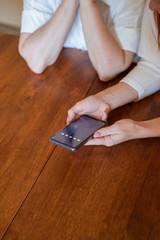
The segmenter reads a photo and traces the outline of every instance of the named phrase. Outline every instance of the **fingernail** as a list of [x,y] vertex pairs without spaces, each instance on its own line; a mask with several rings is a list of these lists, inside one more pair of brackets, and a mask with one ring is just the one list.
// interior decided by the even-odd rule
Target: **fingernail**
[[96,138],[100,137],[100,133],[98,132],[97,132],[94,134],[94,138]]

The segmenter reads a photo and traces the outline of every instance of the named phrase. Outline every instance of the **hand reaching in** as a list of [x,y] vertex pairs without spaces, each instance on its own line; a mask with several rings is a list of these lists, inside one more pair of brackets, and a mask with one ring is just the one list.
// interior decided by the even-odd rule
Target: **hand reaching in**
[[78,102],[68,111],[67,124],[71,122],[76,118],[81,115],[86,114],[90,115],[99,119],[106,120],[109,112],[110,112],[110,105],[104,102],[104,100],[97,95],[92,95]]
[[108,127],[103,128],[94,133],[94,138],[88,141],[85,145],[103,145],[109,147],[131,139],[138,138],[138,134],[137,132],[139,127],[138,122],[128,119],[126,119],[118,121],[112,125]]

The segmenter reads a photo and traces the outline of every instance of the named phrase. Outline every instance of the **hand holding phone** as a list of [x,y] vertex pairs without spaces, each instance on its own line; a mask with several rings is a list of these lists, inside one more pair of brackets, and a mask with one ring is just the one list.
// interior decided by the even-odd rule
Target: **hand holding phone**
[[83,145],[93,136],[94,132],[101,128],[106,126],[107,124],[107,122],[91,117],[87,115],[82,115],[77,119],[67,126],[53,135],[50,139],[51,142],[66,148],[70,150],[75,151],[80,147]]

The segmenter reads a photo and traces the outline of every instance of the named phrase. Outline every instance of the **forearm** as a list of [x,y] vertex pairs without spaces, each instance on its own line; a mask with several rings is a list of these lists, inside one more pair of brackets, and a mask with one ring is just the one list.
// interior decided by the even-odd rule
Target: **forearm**
[[134,134],[133,132],[134,138],[141,138],[156,137],[160,137],[160,117],[158,118],[156,118],[151,120],[139,122],[135,122],[136,130],[136,131]]
[[132,139],[136,139],[154,137],[160,137],[160,118],[157,118],[152,120],[140,122],[136,122],[136,121],[130,119],[126,119],[120,120],[116,122],[112,125],[104,128],[102,128],[95,132],[94,137],[94,138],[89,141],[86,145],[104,145],[108,147],[127,141]]
[[99,7],[96,2],[97,1],[91,0],[80,0],[80,11],[83,28],[86,42],[90,58],[94,67],[97,71],[101,80],[109,79],[114,77],[129,66],[130,62],[125,56],[125,52],[123,51],[118,43],[111,34],[108,29],[104,20],[101,12]]
[[[127,84],[122,82],[121,82],[109,88],[100,92],[101,93],[99,93],[95,95],[101,98],[104,102],[110,105],[110,110],[112,110],[119,107],[124,105],[130,102],[136,101],[138,98],[138,92],[133,88]],[[160,117],[158,118],[146,121],[136,122],[138,121],[133,121],[134,123],[133,131],[131,134],[131,138],[139,138],[156,137],[160,137]]]
[[79,4],[79,0],[64,0],[57,10],[48,22],[36,31],[27,37],[24,42],[20,43],[20,50],[21,54],[25,59],[31,68],[35,68],[35,73],[37,67],[37,72],[41,72],[49,65],[53,64],[59,55],[60,52],[68,35],[75,18]]
[[138,98],[138,92],[133,88],[127,84],[122,82],[119,83],[98,93],[97,96],[101,98],[104,102],[109,104],[112,110],[119,107],[131,102],[136,101]]

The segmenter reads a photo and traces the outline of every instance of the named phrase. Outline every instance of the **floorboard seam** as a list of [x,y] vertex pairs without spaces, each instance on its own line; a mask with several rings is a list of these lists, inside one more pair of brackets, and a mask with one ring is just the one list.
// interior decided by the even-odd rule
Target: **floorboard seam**
[[40,176],[42,172],[46,166],[48,162],[52,156],[57,147],[56,145],[53,150],[51,152],[48,158],[42,168],[36,179],[32,185],[26,196],[21,204],[12,220],[4,233],[1,239],[2,240],[3,240],[8,231],[15,219],[22,207],[28,197],[30,193],[34,187]]

